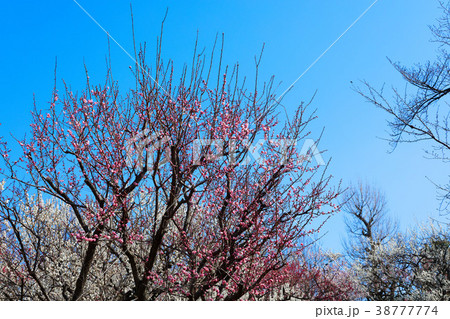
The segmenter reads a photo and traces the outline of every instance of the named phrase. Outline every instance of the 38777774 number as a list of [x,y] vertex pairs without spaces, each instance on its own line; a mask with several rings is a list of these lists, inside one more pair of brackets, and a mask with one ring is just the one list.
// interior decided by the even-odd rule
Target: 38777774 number
[[421,315],[437,315],[438,311],[437,306],[376,306],[376,315],[386,315],[384,316],[393,315],[391,316],[400,315],[416,316]]

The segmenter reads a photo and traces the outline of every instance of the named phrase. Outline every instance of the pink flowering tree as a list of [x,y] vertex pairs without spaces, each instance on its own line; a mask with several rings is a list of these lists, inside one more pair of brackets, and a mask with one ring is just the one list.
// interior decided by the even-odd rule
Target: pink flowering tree
[[350,266],[342,255],[329,252],[324,252],[319,248],[314,246],[306,248],[298,253],[288,264],[288,265],[279,271],[272,274],[268,279],[270,282],[268,292],[266,299],[271,300],[299,300],[322,301],[335,301],[356,300],[361,299],[363,295],[359,283]]
[[[339,192],[329,187],[330,177],[310,159],[314,149],[304,154],[298,150],[309,134],[307,126],[314,116],[307,116],[305,104],[300,105],[289,121],[280,125],[276,115],[278,103],[272,89],[272,80],[262,86],[256,79],[254,89],[248,89],[238,76],[238,68],[224,68],[218,63],[216,80],[212,80],[212,66],[203,73],[204,57],[198,54],[189,73],[185,67],[180,76],[175,77],[172,63],[163,64],[159,58],[153,70],[147,64],[142,51],[134,71],[137,87],[123,94],[108,75],[103,85],[93,86],[87,77],[86,89],[78,94],[66,87],[63,94],[54,89],[48,110],[35,108],[29,137],[17,141],[23,155],[13,160],[5,140],[1,140],[4,184],[0,197],[0,231],[0,267],[7,269],[0,278],[10,285],[4,299],[63,299],[78,300],[101,299],[172,300],[238,300],[264,295],[269,288],[271,275],[284,269],[300,251],[302,238],[318,230],[328,215],[339,208],[333,203]],[[49,265],[58,265],[59,272],[45,273]],[[43,242],[55,246],[51,249],[41,246]],[[60,236],[52,244],[50,236]]]

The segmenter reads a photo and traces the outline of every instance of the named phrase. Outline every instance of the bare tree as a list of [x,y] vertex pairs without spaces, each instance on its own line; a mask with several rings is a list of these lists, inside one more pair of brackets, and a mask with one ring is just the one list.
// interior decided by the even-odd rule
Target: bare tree
[[377,243],[381,243],[394,234],[397,228],[397,223],[387,216],[387,202],[384,195],[381,191],[363,183],[358,183],[358,186],[352,186],[344,193],[344,199],[343,210],[347,213],[346,220],[346,225],[351,238],[346,244],[352,246],[355,244],[360,245],[362,240],[372,245]]
[[383,194],[378,190],[370,186],[360,183],[356,186],[351,186],[344,195],[344,200],[343,209],[346,213],[346,222],[349,238],[345,243],[347,254],[351,261],[359,265],[366,270],[370,269],[369,276],[364,275],[359,278],[362,285],[365,289],[366,293],[366,297],[370,300],[392,300],[397,288],[394,282],[385,282],[379,272],[382,260],[373,257],[377,248],[393,237],[396,232],[397,224],[387,214],[387,203]]
[[[446,162],[450,160],[449,120],[450,112],[448,101],[450,90],[450,55],[448,50],[450,35],[450,3],[441,2],[443,13],[436,26],[431,27],[435,42],[439,44],[438,56],[435,61],[422,64],[417,64],[413,67],[409,68],[389,60],[394,67],[402,76],[408,85],[406,91],[401,91],[393,87],[393,98],[387,98],[382,87],[379,91],[364,80],[364,89],[356,88],[356,91],[369,101],[390,115],[389,126],[391,130],[389,140],[394,150],[398,143],[428,141],[432,143],[427,153],[429,157]],[[450,201],[450,184],[439,187],[442,198],[441,211],[447,212]]]

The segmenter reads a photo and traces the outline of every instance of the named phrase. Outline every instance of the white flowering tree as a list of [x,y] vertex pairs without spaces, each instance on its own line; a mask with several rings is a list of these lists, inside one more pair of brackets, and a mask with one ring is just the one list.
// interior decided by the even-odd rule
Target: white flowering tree
[[[404,235],[400,235],[376,246],[367,256],[367,261],[356,260],[352,263],[355,275],[365,293],[366,298],[372,300],[374,295],[385,300],[420,300],[439,301],[450,300],[450,239],[448,225],[438,225],[434,223],[420,226],[418,230],[411,231]],[[367,267],[367,263],[376,264],[377,268]],[[377,281],[373,281],[374,275]]]
[[411,299],[420,300],[450,300],[450,236],[448,224],[441,224],[431,223],[422,227],[419,231],[412,232],[410,240],[406,244],[405,262],[409,263],[412,271],[413,279],[412,284],[414,288],[411,294]]
[[[72,209],[66,204],[57,200],[50,200],[44,201],[41,196],[28,196],[25,192],[21,197],[18,193],[13,197],[9,197],[6,201],[2,193],[5,192],[3,182],[0,187],[0,300],[70,300],[76,281],[87,247],[87,242],[75,239],[74,234],[77,230]],[[124,257],[116,253],[108,242],[102,241],[99,246],[97,256],[93,261],[92,268],[86,279],[87,286],[82,297],[88,300],[111,300],[120,299],[129,288],[129,272],[120,261]]]

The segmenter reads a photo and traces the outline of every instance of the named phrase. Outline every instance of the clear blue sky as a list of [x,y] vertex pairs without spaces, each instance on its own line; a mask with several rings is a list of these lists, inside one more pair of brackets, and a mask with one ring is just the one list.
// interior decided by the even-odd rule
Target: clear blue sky
[[[430,216],[438,217],[435,187],[427,178],[444,184],[448,178],[448,171],[441,162],[424,159],[425,144],[402,145],[393,153],[389,155],[390,145],[379,138],[387,136],[386,114],[365,102],[350,88],[350,81],[367,80],[378,88],[384,83],[403,86],[400,76],[393,69],[385,57],[409,65],[435,58],[436,46],[429,42],[431,35],[428,28],[440,14],[437,0],[381,0],[299,81],[283,102],[287,108],[294,108],[301,100],[309,100],[318,89],[312,108],[317,108],[319,117],[313,126],[313,133],[318,135],[324,126],[325,131],[320,148],[327,150],[325,158],[333,157],[329,172],[346,184],[360,180],[371,182],[384,191],[389,202],[391,214],[398,217],[402,228],[410,227]],[[197,30],[201,47],[211,48],[216,33],[225,33],[225,62],[232,64],[239,60],[242,72],[253,77],[254,71],[253,57],[260,52],[261,44],[266,43],[261,70],[261,79],[268,79],[273,73],[281,83],[279,94],[285,90],[374,0],[356,0],[238,1],[132,1],[135,19],[137,41],[147,41],[152,55],[161,20],[167,7],[169,12],[165,26],[163,54],[181,64],[190,61]],[[51,95],[55,57],[58,57],[58,79],[64,78],[75,90],[82,90],[84,82],[83,62],[87,65],[94,82],[102,81],[105,73],[105,58],[107,51],[106,34],[71,0],[49,1],[15,1],[3,2],[0,14],[0,73],[0,136],[11,134],[21,136],[27,131],[34,92],[40,107],[45,108]],[[126,50],[132,51],[132,43],[129,1],[97,1],[77,0]],[[128,67],[133,62],[112,42],[112,60],[114,76],[126,87],[131,78]],[[325,229],[330,231],[323,241],[325,247],[338,250],[345,231],[341,216],[334,216]]]

